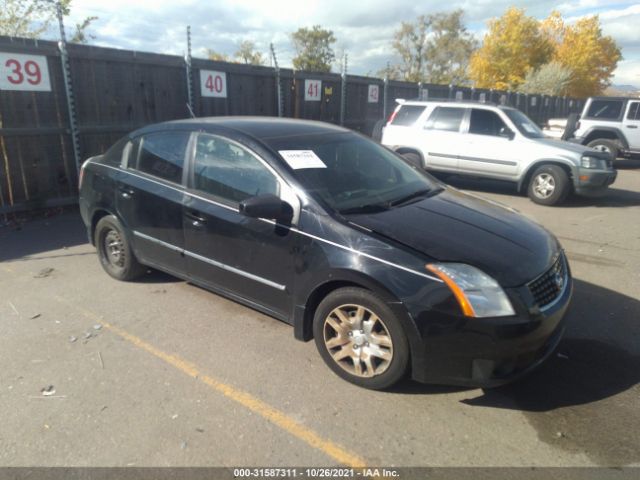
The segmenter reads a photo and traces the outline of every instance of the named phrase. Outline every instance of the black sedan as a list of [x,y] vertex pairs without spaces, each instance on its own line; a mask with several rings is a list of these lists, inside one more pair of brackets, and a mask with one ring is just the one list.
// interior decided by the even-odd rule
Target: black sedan
[[80,182],[80,211],[105,272],[119,280],[133,280],[151,267],[170,273],[293,325],[297,340],[314,340],[325,363],[341,377],[360,386],[376,389],[387,388],[408,374],[422,382],[483,386],[498,385],[517,378],[544,361],[560,340],[572,291],[570,269],[559,243],[549,232],[510,209],[449,188],[380,145],[349,130],[317,122],[264,118],[233,117],[177,121],[149,126],[126,136],[101,156],[90,158],[82,167]]

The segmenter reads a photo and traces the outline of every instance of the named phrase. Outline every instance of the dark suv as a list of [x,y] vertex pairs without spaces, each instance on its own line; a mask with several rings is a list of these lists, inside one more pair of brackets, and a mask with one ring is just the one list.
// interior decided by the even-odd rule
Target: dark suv
[[107,273],[118,280],[133,280],[151,266],[202,286],[293,325],[296,339],[313,340],[329,368],[347,380],[367,388],[387,388],[409,372],[419,381],[487,386],[503,383],[524,374],[544,360],[560,340],[564,327],[563,318],[571,297],[572,283],[568,263],[557,240],[548,231],[512,210],[447,187],[382,146],[349,130],[316,122],[242,117],[169,122],[135,131],[115,144],[106,154],[86,160],[81,171],[80,208],[90,238]]

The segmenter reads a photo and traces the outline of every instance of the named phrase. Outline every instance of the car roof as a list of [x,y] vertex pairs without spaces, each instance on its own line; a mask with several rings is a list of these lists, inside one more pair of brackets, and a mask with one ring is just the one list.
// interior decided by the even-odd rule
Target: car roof
[[150,125],[134,132],[130,135],[135,136],[165,130],[179,130],[232,131],[263,140],[285,137],[330,133],[343,133],[350,132],[350,130],[334,125],[322,122],[307,120],[273,117],[245,116],[227,116],[225,117],[206,117],[171,121]]
[[508,105],[502,105],[491,102],[471,101],[465,101],[441,99],[436,99],[434,100],[408,100],[400,102],[400,106],[423,106],[425,107],[430,105],[445,106],[450,106],[466,108],[477,107],[497,108],[503,110],[516,110],[515,108]]

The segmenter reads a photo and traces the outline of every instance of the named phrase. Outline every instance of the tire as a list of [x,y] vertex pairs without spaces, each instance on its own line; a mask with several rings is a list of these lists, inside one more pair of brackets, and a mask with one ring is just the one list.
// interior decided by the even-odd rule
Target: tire
[[381,141],[382,137],[383,128],[386,122],[386,121],[382,119],[377,121],[374,125],[371,136],[372,139],[379,143]]
[[603,152],[608,153],[611,155],[612,160],[614,160],[618,157],[619,151],[619,147],[615,141],[608,139],[597,139],[588,143],[587,146]]
[[406,153],[402,153],[401,156],[408,162],[418,168],[423,169],[424,167],[421,156],[419,154],[412,152],[408,152]]
[[[316,310],[313,323],[313,330],[316,346],[322,358],[332,371],[345,380],[362,387],[375,390],[388,388],[404,377],[407,372],[409,363],[409,344],[404,330],[400,322],[386,303],[374,293],[361,288],[345,287],[334,291],[324,298]],[[342,358],[333,358],[342,355]]]
[[130,281],[139,277],[145,273],[146,268],[138,262],[134,255],[124,228],[118,219],[111,214],[100,219],[95,228],[94,236],[101,265],[110,276],[118,280],[125,281]]
[[557,205],[563,202],[571,190],[569,177],[565,171],[560,167],[556,165],[543,165],[535,170],[529,182],[528,189],[528,197],[535,203],[543,205]]
[[561,135],[561,140],[567,140],[573,137],[573,135],[577,129],[577,125],[580,115],[576,113],[572,113],[568,117],[562,137]]

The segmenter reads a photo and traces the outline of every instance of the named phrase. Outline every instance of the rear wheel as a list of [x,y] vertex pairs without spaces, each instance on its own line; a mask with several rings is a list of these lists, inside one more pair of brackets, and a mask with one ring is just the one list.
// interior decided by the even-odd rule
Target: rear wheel
[[326,364],[340,377],[359,386],[371,389],[383,389],[389,387],[401,379],[407,372],[409,360],[409,347],[404,329],[395,315],[384,301],[374,294],[364,289],[348,287],[336,290],[328,295],[319,305],[314,316],[314,338],[319,352]]
[[597,139],[589,142],[587,146],[596,150],[607,153],[611,156],[612,160],[615,160],[618,156],[619,152],[619,148],[616,142],[612,140],[608,139]]
[[570,191],[570,186],[568,174],[561,167],[554,165],[543,165],[535,170],[529,183],[528,190],[528,196],[533,202],[544,205],[557,205],[563,202],[566,198]]
[[100,219],[96,226],[95,233],[96,244],[100,261],[102,266],[107,273],[114,278],[124,281],[130,281],[144,274],[146,270],[137,260],[134,255],[124,230],[124,228],[116,217],[111,214]]
[[411,152],[406,152],[408,153],[403,153],[401,154],[403,158],[411,164],[421,169],[425,167],[423,165],[422,158],[417,153]]

